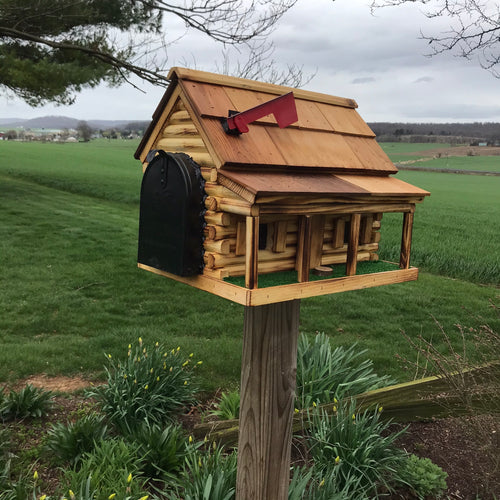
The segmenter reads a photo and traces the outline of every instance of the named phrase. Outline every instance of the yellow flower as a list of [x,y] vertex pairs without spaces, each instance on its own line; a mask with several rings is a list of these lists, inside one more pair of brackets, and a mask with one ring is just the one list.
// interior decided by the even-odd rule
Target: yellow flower
[[191,359],[193,357],[194,353],[190,353],[189,356]]
[[127,478],[127,482],[129,485],[132,481],[132,475],[130,472]]
[[337,397],[336,399],[335,397],[333,402],[336,404],[338,403]]
[[355,421],[356,417],[356,416],[354,413],[352,416],[352,420]]
[[108,500],[112,500],[116,497],[116,493],[111,493],[113,494],[109,495]]
[[189,364],[189,360],[185,361],[182,365],[182,367],[184,367],[188,365]]
[[127,374],[124,374],[123,377],[125,379],[127,379]]
[[317,405],[314,401],[312,404],[313,407],[316,407]]
[[337,411],[337,407],[336,406],[332,406],[334,407],[332,408],[334,413],[338,412]]
[[69,493],[70,499],[73,500],[75,499],[75,495],[73,491],[70,488]]
[[381,405],[378,409],[378,411],[380,414],[383,410],[383,408]]
[[138,340],[140,345],[142,345],[142,339],[140,336]]
[[36,481],[38,480],[39,476],[38,477],[38,473],[35,469],[35,471],[33,475],[33,479]]
[[340,457],[338,455],[335,459],[335,465],[338,465],[340,461]]
[[46,496],[45,494],[41,496],[39,500],[46,500],[47,496],[47,494]]
[[156,342],[155,345],[155,347],[159,347],[159,342]]
[[171,354],[174,354],[175,352],[175,351],[173,348],[171,351]]
[[111,354],[108,354],[108,358],[111,359],[112,358]]
[[137,379],[134,379],[134,384],[137,384]]
[[173,371],[173,367],[170,367],[169,371],[172,372]]
[[204,361],[198,361],[197,365],[201,365],[203,362]]
[[148,390],[149,387],[147,383],[144,388],[146,389],[144,390]]
[[202,463],[201,458],[199,458],[198,463],[199,467],[202,468]]
[[299,413],[299,409],[295,408],[294,411],[294,413],[298,414]]
[[325,481],[323,478],[322,480],[319,484],[319,487],[323,487],[325,485]]
[[192,444],[193,440],[193,438],[190,434],[189,439],[189,444]]
[[160,381],[160,377],[158,376],[156,379],[157,383],[158,382]]
[[188,382],[186,381],[184,381],[184,385],[188,385]]
[[132,347],[131,344],[129,344],[128,347],[129,351]]
[[146,500],[150,497],[147,495],[144,496],[139,499],[140,500]]
[[150,371],[151,375],[154,371],[154,368],[151,368]]

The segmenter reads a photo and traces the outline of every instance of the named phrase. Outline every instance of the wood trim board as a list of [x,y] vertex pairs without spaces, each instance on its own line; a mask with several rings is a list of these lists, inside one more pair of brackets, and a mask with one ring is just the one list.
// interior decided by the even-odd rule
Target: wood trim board
[[418,268],[400,269],[369,274],[341,277],[301,283],[297,283],[250,290],[209,276],[201,275],[193,277],[182,277],[138,263],[138,267],[151,272],[197,288],[245,306],[256,306],[298,299],[356,290],[417,280],[418,276]]

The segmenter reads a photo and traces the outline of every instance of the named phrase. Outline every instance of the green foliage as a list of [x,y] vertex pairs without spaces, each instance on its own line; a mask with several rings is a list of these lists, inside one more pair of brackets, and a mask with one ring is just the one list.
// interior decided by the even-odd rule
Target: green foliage
[[172,424],[163,428],[156,424],[151,424],[147,420],[131,432],[126,438],[135,448],[138,456],[142,457],[142,461],[141,470],[144,475],[150,478],[162,478],[178,471],[184,462],[184,458],[188,450],[187,441],[180,426]]
[[395,441],[405,430],[394,433],[387,433],[390,422],[382,422],[379,417],[380,409],[356,414],[354,402],[344,404],[340,404],[334,413],[330,417],[323,411],[315,410],[310,417],[311,430],[308,439],[310,453],[314,463],[314,468],[327,472],[336,469],[336,478],[340,487],[344,487],[353,481],[357,481],[357,489],[367,495],[377,495],[377,489],[380,485],[391,491],[398,471],[406,455],[394,445]]
[[6,490],[10,481],[10,454],[11,434],[8,428],[1,428],[0,431],[0,492]]
[[4,399],[1,412],[0,417],[6,420],[18,418],[39,418],[48,413],[52,406],[52,393],[43,389],[35,387],[29,384],[19,391],[11,391]]
[[210,412],[212,415],[216,416],[222,420],[228,420],[235,419],[239,418],[240,404],[240,395],[239,391],[235,390],[236,391],[222,392],[219,400],[216,404],[216,409]]
[[[82,500],[92,499],[93,500],[108,500],[109,496],[115,493],[117,498],[123,498],[128,497],[136,499],[143,495],[145,480],[139,474],[142,464],[142,459],[138,456],[135,448],[121,439],[103,440],[98,443],[92,452],[83,455],[78,468],[69,469],[65,471],[64,482],[67,491],[82,492]],[[89,498],[85,492],[92,494]]]
[[84,453],[92,451],[96,443],[106,438],[107,428],[104,422],[104,417],[92,412],[73,422],[71,422],[66,425],[59,423],[53,424],[52,428],[48,431],[45,441],[44,449],[52,455],[52,459],[55,463],[77,465]]
[[355,344],[347,348],[340,346],[334,349],[331,347],[329,338],[323,333],[318,333],[312,343],[306,335],[299,336],[298,345],[297,376],[297,389],[296,408],[310,408],[313,403],[317,404],[333,402],[335,398],[340,399],[350,395],[356,395],[371,390],[389,385],[394,382],[389,377],[377,375],[374,371],[372,361],[368,360],[361,361],[362,356],[366,354],[366,350],[359,350]]
[[[154,32],[161,24],[161,13],[141,2],[123,2],[119,0],[76,2],[69,0],[40,0],[28,2],[23,8],[14,0],[3,0],[0,13],[1,34],[4,40],[0,45],[0,57],[2,61],[2,70],[0,74],[0,84],[14,92],[32,106],[42,105],[50,100],[60,104],[71,104],[74,100],[73,94],[85,87],[94,87],[102,81],[114,84],[124,76],[119,74],[127,69],[106,64],[106,55],[115,57],[115,64],[121,58],[127,60],[134,52],[132,44],[121,50],[114,39],[116,29],[123,30],[138,28],[142,31]],[[29,7],[29,17],[24,9]],[[12,32],[8,29],[15,26]],[[57,10],[57,16],[52,14]]]
[[290,483],[289,490],[288,500],[368,500],[368,497],[359,485],[359,480],[349,477],[344,481],[338,473],[338,468],[324,469],[317,471],[313,467],[305,469],[299,467],[294,469],[293,477]]
[[157,342],[154,346],[148,349],[140,337],[136,346],[129,345],[126,361],[122,362],[116,362],[108,355],[108,368],[106,366],[107,384],[95,388],[89,394],[97,399],[102,409],[113,424],[124,432],[132,432],[134,428],[145,420],[161,425],[172,419],[185,404],[193,401],[197,389],[193,382],[193,370],[198,364],[192,360],[193,353],[186,357],[182,354],[180,348],[168,350]]
[[421,500],[428,498],[440,498],[447,488],[446,479],[448,474],[437,465],[427,458],[420,458],[412,454],[402,463],[402,466],[398,473],[400,479],[404,484],[409,485],[413,493]]
[[236,484],[237,456],[235,452],[225,455],[222,449],[218,447],[214,447],[204,452],[198,451],[194,448],[186,457],[184,466],[178,480],[176,495],[169,497],[173,500],[180,498],[187,500],[230,500],[234,498]]

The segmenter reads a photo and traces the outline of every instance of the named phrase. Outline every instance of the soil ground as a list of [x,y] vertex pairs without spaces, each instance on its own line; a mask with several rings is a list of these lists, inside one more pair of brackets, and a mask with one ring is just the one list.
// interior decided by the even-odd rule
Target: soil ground
[[[476,416],[472,417],[450,418],[410,424],[406,433],[400,438],[399,445],[408,452],[421,457],[427,457],[448,473],[448,489],[445,496],[452,500],[492,500],[496,497],[500,497],[500,418],[491,416]],[[14,435],[22,436],[17,443],[18,449],[39,449],[45,433],[53,423],[74,420],[92,408],[93,404],[81,394],[80,390],[89,386],[90,382],[80,378],[57,377],[53,378],[42,375],[37,375],[19,382],[13,388],[18,389],[29,383],[35,386],[62,393],[55,398],[53,411],[42,422],[35,420],[7,424]],[[46,463],[43,457],[34,456],[38,461],[36,466],[40,476],[44,481],[45,493],[49,494],[54,491],[60,479],[60,471]],[[193,425],[197,415],[202,416],[193,408],[187,420],[188,425]],[[415,498],[405,493],[392,495],[391,500],[402,499],[408,500]]]

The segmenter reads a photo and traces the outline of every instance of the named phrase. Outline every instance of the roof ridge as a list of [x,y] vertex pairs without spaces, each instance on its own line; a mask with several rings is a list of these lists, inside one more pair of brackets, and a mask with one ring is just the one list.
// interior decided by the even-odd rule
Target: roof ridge
[[357,108],[358,106],[354,99],[335,96],[306,90],[253,80],[190,69],[178,67],[174,67],[170,69],[167,79],[171,80],[175,78],[182,80],[192,81],[256,91],[265,92],[277,95],[292,91],[295,98],[316,102],[326,103],[349,108]]

